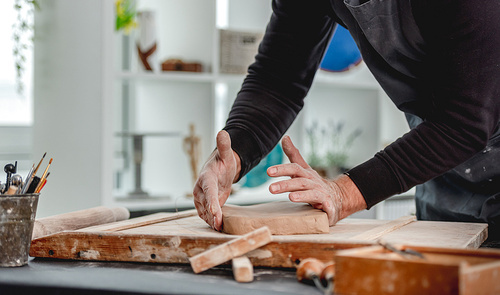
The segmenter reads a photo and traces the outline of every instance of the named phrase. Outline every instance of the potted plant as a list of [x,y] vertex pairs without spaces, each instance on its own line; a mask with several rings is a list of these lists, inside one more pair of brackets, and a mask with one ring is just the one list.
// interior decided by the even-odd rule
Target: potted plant
[[321,176],[331,178],[343,172],[347,169],[347,162],[349,155],[349,151],[356,139],[361,135],[362,131],[358,128],[350,132],[346,132],[345,127],[345,123],[341,121],[337,122],[329,121],[326,127],[320,126],[317,121],[314,121],[311,126],[306,128],[306,132],[309,151],[306,158],[310,166],[320,174]]

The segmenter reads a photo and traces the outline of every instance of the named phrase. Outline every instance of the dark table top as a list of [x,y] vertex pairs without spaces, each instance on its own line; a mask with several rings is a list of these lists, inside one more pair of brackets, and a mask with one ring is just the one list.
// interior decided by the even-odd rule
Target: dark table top
[[0,294],[100,294],[322,294],[316,287],[297,282],[294,269],[254,268],[254,281],[250,283],[239,283],[234,280],[230,265],[219,266],[199,274],[194,274],[190,266],[185,265],[117,262],[99,262],[56,260],[36,258],[30,258],[28,265],[10,268],[0,268]]

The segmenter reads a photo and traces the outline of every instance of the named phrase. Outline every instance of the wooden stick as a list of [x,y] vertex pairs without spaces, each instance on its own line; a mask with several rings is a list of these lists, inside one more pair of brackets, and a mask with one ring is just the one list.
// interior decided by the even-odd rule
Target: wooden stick
[[98,231],[115,232],[145,226],[158,223],[180,219],[197,215],[196,209],[188,210],[173,213],[168,213],[162,212],[140,217],[132,218],[109,224],[99,225],[94,226],[81,229],[80,231],[91,232],[100,232]]
[[394,220],[388,222],[388,223],[381,225],[357,235],[350,238],[350,240],[367,241],[377,240],[384,235],[391,232],[396,230],[412,222],[416,221],[416,216],[405,216]]
[[244,256],[240,256],[232,259],[232,265],[233,275],[236,281],[241,283],[252,282],[254,278],[253,271],[253,267],[248,257]]
[[268,227],[265,226],[240,237],[225,243],[194,256],[189,259],[192,268],[195,273],[199,273],[206,270],[249,252],[267,244],[271,241],[271,233]]

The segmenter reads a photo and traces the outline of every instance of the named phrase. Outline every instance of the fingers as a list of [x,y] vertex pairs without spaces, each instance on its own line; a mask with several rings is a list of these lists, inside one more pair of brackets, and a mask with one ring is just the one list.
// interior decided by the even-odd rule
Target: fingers
[[297,148],[294,145],[291,140],[289,136],[284,136],[282,140],[282,144],[283,150],[289,159],[291,163],[296,163],[302,167],[306,169],[310,168],[310,167],[304,159]]
[[277,182],[271,184],[269,188],[270,192],[274,194],[279,194],[289,192],[289,199],[293,202],[301,202],[313,204],[318,203],[323,203],[326,198],[329,192],[325,190],[322,186],[317,185],[314,181],[308,179],[302,178],[297,178],[295,179],[285,180]]
[[307,177],[310,172],[311,171],[307,171],[296,163],[291,163],[287,164],[283,164],[272,166],[267,169],[267,174],[271,177],[279,177],[283,176],[296,177]]
[[218,188],[217,181],[208,179],[208,178],[202,176],[197,183],[193,191],[195,208],[197,209],[198,214],[209,226],[218,231],[220,231],[222,227],[222,214],[221,207],[219,203],[218,192]]

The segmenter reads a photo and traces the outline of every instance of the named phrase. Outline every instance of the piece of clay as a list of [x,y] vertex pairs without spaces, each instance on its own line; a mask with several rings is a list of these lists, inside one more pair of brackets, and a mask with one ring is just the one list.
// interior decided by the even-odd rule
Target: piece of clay
[[308,204],[300,203],[295,203],[288,201],[279,201],[249,206],[225,205],[222,207],[223,221],[223,232],[236,235],[242,235],[252,231],[263,226],[268,226],[273,235],[315,234],[329,233],[329,223],[327,214],[321,210],[315,209]]

